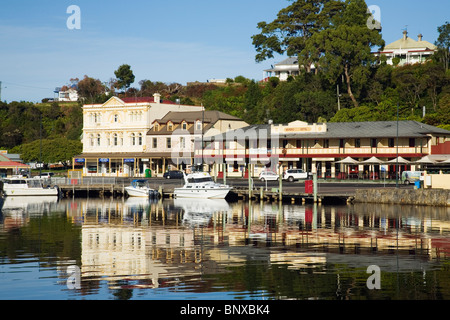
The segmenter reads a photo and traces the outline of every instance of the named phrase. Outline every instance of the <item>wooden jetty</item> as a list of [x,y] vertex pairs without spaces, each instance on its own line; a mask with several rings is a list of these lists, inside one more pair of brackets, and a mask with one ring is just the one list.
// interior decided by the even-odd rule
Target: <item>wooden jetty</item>
[[63,197],[69,198],[70,197],[98,197],[102,198],[107,197],[124,197],[126,194],[125,189],[125,185],[115,184],[75,184],[71,185],[58,185],[61,191]]
[[[322,203],[328,202],[335,203],[348,203],[354,200],[355,194],[346,192],[338,193],[326,193],[310,194],[299,192],[294,192],[290,191],[280,192],[278,188],[273,188],[267,189],[263,188],[255,189],[250,189],[246,187],[234,187],[226,198],[232,200],[250,200],[276,202],[280,201],[294,203],[307,203],[311,202]],[[67,198],[74,197],[98,197],[102,198],[111,197],[115,198],[120,197],[126,197],[125,184],[95,184],[85,185],[82,184],[78,185],[59,185],[62,195]],[[174,198],[174,188],[169,186],[164,187],[160,186],[159,191],[163,198]]]

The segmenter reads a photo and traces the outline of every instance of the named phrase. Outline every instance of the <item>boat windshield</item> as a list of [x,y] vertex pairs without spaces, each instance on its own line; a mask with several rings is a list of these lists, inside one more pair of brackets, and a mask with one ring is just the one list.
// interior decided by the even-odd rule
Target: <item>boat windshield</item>
[[42,183],[39,179],[37,179],[32,180],[28,180],[27,183],[29,188],[40,188],[42,187]]
[[132,182],[132,185],[135,187],[147,187],[147,181],[145,180],[136,180]]
[[188,181],[190,183],[200,183],[209,182],[213,182],[213,181],[212,177],[203,177],[201,178],[189,178]]

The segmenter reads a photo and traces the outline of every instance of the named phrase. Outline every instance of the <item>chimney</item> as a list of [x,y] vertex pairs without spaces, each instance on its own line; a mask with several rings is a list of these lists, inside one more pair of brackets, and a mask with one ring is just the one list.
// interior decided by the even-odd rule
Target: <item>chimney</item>
[[161,100],[161,95],[159,93],[155,93],[153,94],[154,100],[154,102],[158,104],[160,104]]
[[418,41],[421,42],[423,37],[423,36],[424,35],[420,34],[418,36]]
[[406,40],[407,39],[407,35],[408,33],[405,29],[403,32],[403,40]]

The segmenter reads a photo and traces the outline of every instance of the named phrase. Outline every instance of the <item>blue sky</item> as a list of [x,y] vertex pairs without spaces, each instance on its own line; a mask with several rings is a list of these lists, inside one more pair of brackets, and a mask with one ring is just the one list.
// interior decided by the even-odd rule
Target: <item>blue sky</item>
[[[114,77],[114,71],[122,64],[129,64],[136,77],[133,87],[139,87],[139,81],[146,79],[154,81],[186,83],[192,81],[204,81],[215,78],[219,79],[241,75],[251,79],[260,80],[265,69],[284,58],[280,57],[260,63],[255,62],[255,51],[250,37],[258,32],[257,23],[261,21],[272,22],[279,10],[291,4],[286,0],[175,0],[169,1],[155,0],[139,1],[69,0],[44,0],[34,1],[17,0],[2,3],[0,14],[0,80],[2,84],[1,101],[23,100],[37,102],[46,97],[53,97],[54,88],[69,83],[70,78],[82,78],[87,75],[105,82]],[[384,39],[387,44],[401,38],[403,29],[407,26],[410,37],[416,38],[419,33],[424,34],[424,39],[433,43],[437,37],[437,27],[450,20],[450,0],[366,0],[367,5],[379,5]],[[70,5],[77,5],[81,11],[81,29],[68,30],[66,22],[72,15],[66,11]]]

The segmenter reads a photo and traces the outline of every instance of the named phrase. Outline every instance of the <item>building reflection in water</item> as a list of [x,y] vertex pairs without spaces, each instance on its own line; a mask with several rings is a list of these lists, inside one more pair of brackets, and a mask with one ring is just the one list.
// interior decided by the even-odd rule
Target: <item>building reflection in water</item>
[[[364,269],[375,263],[385,271],[420,271],[432,267],[433,262],[450,256],[450,217],[448,208],[358,204],[349,206],[295,205],[260,202],[246,202],[228,203],[223,200],[176,199],[154,202],[150,200],[130,198],[124,201],[90,200],[70,201],[66,202],[66,212],[73,221],[82,225],[82,246],[81,269],[83,278],[107,280],[111,288],[115,288],[120,279],[136,280],[134,287],[143,288],[176,287],[180,280],[196,282],[204,275],[226,272],[229,267],[243,265],[254,258],[269,264],[285,264],[289,269],[324,268],[330,264],[343,264]],[[391,259],[394,253],[397,259]]]

